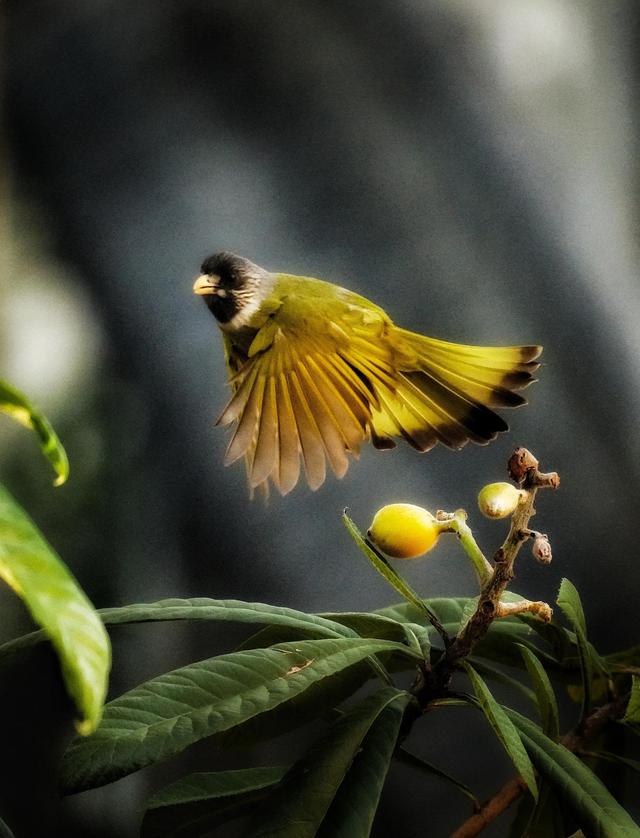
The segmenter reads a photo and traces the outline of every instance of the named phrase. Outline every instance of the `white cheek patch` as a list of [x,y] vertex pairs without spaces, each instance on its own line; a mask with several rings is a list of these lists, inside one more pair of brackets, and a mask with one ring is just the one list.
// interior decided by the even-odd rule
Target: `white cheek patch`
[[262,299],[256,295],[251,300],[246,303],[238,313],[225,324],[222,324],[222,328],[226,330],[234,331],[249,325],[253,317],[259,310],[262,304]]

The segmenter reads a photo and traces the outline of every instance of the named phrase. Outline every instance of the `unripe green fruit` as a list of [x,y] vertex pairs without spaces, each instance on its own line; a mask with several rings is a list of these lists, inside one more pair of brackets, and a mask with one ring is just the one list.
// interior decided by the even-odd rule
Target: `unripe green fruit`
[[522,492],[510,483],[504,482],[496,482],[483,487],[478,496],[478,505],[482,513],[487,517],[497,519],[504,518],[512,514],[516,509],[521,497]]
[[427,509],[411,504],[398,503],[385,506],[376,513],[368,532],[368,537],[383,552],[392,558],[409,559],[417,557],[431,550],[437,542],[440,532],[435,518]]

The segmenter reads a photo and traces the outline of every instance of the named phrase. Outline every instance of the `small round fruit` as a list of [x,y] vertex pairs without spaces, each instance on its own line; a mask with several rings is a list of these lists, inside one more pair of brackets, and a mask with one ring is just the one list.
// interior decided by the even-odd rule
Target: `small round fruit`
[[431,550],[437,542],[440,532],[435,518],[428,510],[412,504],[398,503],[385,506],[376,513],[368,531],[368,536],[382,552],[393,558],[408,559],[418,557]]
[[478,496],[478,505],[482,513],[487,517],[497,519],[504,518],[512,514],[515,510],[519,502],[521,495],[521,491],[511,484],[506,482],[496,482],[483,487]]

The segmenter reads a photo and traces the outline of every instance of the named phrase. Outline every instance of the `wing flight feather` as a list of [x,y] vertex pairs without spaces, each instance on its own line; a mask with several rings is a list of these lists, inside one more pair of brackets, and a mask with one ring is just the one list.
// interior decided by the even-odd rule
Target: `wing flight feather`
[[[378,448],[394,448],[394,438],[403,438],[418,451],[427,451],[439,442],[451,448],[461,448],[468,440],[484,445],[508,426],[490,407],[514,407],[525,402],[517,392],[532,381],[541,347],[487,347],[465,346],[427,338],[395,327],[377,313],[358,315],[358,306],[348,305],[348,315],[333,328],[320,317],[306,319],[302,330],[295,317],[279,314],[254,335],[250,347],[234,356],[233,339],[226,337],[234,393],[217,423],[225,425],[237,422],[225,459],[227,464],[245,456],[250,487],[266,486],[271,480],[283,495],[291,491],[299,479],[302,461],[308,485],[316,490],[326,478],[326,460],[339,478],[347,472],[350,456],[358,456],[362,443],[369,439]],[[323,328],[309,328],[309,322],[323,324]]]

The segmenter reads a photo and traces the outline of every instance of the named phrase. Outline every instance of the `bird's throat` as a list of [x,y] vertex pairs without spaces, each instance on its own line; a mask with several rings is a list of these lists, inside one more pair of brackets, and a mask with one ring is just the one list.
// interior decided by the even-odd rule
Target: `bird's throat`
[[218,322],[223,326],[230,323],[241,311],[242,305],[235,295],[229,294],[223,297],[216,294],[211,294],[203,296],[205,303]]

